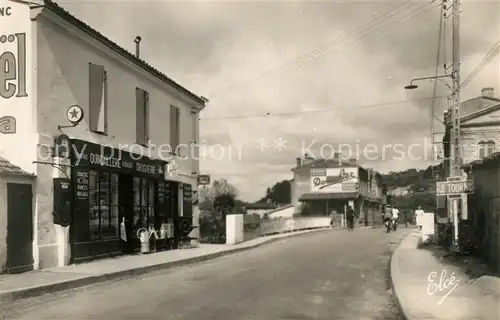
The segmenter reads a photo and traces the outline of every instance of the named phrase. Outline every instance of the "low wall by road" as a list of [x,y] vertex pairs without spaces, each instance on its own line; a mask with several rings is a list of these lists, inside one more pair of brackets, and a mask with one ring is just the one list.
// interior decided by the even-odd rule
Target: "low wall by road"
[[253,239],[259,237],[276,234],[311,229],[330,227],[330,217],[302,217],[288,218],[262,219],[257,215],[243,215],[228,215],[226,218],[226,224],[227,244],[234,244]]

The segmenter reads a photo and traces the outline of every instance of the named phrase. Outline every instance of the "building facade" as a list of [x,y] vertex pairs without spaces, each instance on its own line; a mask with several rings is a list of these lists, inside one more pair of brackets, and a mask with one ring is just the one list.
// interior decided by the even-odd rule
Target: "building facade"
[[[192,205],[193,190],[197,190],[197,178],[199,171],[197,144],[199,140],[199,115],[208,100],[189,91],[138,57],[128,52],[51,1],[46,0],[43,5],[31,5],[26,2],[2,0],[0,6],[5,14],[0,17],[0,54],[4,76],[4,85],[0,86],[1,106],[5,115],[0,120],[0,148],[1,156],[37,178],[32,195],[36,198],[33,216],[33,269],[52,267],[138,250],[139,242],[135,233],[141,228],[155,228],[184,216],[193,218],[192,224],[197,225],[197,208]],[[120,224],[123,220],[126,226],[127,244],[121,243]],[[69,216],[62,219],[69,210]]]
[[381,206],[385,201],[385,189],[382,182],[382,176],[374,170],[361,167],[354,161],[343,161],[339,160],[340,155],[337,155],[337,159],[313,159],[306,157],[297,159],[297,166],[293,169],[294,175],[292,182],[292,204],[296,207],[296,211],[305,204],[309,207],[310,214],[328,216],[333,210],[340,214],[344,213],[348,204],[354,209],[358,216],[360,223],[367,225],[377,221],[377,215],[381,210]]

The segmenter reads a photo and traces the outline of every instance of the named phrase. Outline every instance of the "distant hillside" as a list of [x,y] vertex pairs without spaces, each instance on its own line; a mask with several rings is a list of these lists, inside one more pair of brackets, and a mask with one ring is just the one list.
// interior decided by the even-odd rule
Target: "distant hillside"
[[388,190],[399,187],[411,186],[410,191],[417,192],[421,192],[434,191],[436,179],[432,172],[439,172],[441,166],[429,166],[426,170],[409,169],[404,171],[398,172],[389,172],[388,174],[382,175],[384,184],[386,185]]

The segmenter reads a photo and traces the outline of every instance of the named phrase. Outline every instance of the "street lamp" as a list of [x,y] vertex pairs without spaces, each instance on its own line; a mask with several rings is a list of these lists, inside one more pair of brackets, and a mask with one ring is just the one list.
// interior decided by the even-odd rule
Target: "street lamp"
[[418,88],[418,85],[414,84],[414,82],[422,80],[430,80],[434,79],[439,80],[443,83],[450,89],[451,89],[450,85],[443,80],[442,78],[452,78],[452,76],[450,75],[440,75],[442,76],[427,77],[419,78],[415,78],[410,81],[410,84],[404,87],[405,89],[409,90]]

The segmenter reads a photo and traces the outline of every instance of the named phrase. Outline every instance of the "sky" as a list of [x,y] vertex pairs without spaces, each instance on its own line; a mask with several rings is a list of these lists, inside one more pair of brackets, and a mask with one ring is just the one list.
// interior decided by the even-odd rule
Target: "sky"
[[[355,157],[363,167],[371,167],[383,173],[411,168],[425,168],[432,163],[430,128],[431,107],[435,101],[435,109],[443,110],[447,99],[440,98],[433,101],[434,81],[421,81],[417,90],[404,90],[411,78],[435,76],[439,46],[440,54],[438,74],[444,74],[444,64],[451,65],[451,17],[447,19],[439,45],[440,2],[395,0],[379,1],[255,1],[251,2],[231,1],[67,1],[56,1],[66,9],[130,51],[134,49],[133,39],[138,35],[142,36],[141,57],[193,92],[207,97],[210,101],[200,117],[200,137],[202,148],[201,170],[215,179],[225,178],[238,189],[240,199],[254,201],[264,196],[266,188],[284,179],[291,179],[295,159],[305,152],[317,157],[332,157],[334,150],[346,157]],[[500,38],[500,1],[462,0],[460,29],[461,78],[465,79]],[[461,91],[461,100],[477,97],[483,87],[493,87],[500,97],[500,68],[497,56]],[[439,81],[436,87],[436,97],[446,96],[450,91]]]

